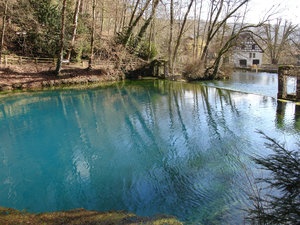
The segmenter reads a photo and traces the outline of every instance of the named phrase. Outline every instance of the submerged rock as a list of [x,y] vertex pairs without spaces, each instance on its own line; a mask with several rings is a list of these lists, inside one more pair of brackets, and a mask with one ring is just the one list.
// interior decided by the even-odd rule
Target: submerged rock
[[94,211],[90,211],[83,209],[77,209],[66,211],[55,212],[49,213],[33,214],[24,212],[9,208],[0,207],[0,224],[14,225],[17,224],[62,224],[60,225],[67,224],[69,225],[74,224],[83,224],[87,225],[92,224],[118,225],[129,224],[150,224],[161,225],[166,224],[177,225],[181,225],[182,223],[178,221],[178,220],[171,216],[161,215],[153,217],[140,217],[133,214],[122,211],[114,211],[104,212]]

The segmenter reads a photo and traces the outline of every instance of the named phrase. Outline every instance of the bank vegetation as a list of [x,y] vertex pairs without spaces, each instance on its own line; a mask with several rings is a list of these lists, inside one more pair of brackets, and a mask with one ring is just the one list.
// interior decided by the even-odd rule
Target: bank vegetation
[[296,60],[300,60],[299,45],[299,31],[297,26],[279,18],[275,24],[270,20],[274,12],[270,6],[270,11],[256,24],[248,24],[246,18],[250,2],[249,0],[189,0],[185,1],[173,0],[32,0],[4,0],[0,6],[1,18],[1,34],[0,53],[1,63],[5,65],[5,55],[12,55],[32,57],[47,57],[55,59],[55,68],[50,68],[57,76],[61,75],[62,67],[68,64],[78,63],[86,60],[86,69],[91,70],[104,62],[114,62],[115,70],[126,72],[129,69],[119,66],[125,64],[134,67],[129,63],[138,59],[148,62],[154,59],[163,59],[167,61],[169,74],[183,74],[188,80],[211,79],[223,78],[229,75],[232,66],[227,59],[231,56],[240,34],[246,32],[250,32],[258,38],[260,43],[264,47],[267,57],[272,64],[277,64],[287,59],[287,56]]

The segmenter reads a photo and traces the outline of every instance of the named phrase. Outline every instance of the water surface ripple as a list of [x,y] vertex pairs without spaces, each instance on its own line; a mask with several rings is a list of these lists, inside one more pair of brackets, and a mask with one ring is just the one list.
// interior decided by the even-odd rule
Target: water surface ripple
[[249,155],[258,154],[269,154],[263,144],[265,140],[256,133],[258,129],[293,146],[299,138],[299,116],[295,103],[279,103],[273,98],[207,87],[197,84],[186,84],[156,80],[157,81],[130,81],[99,89],[71,91],[64,90],[14,96],[0,100],[0,205],[35,212],[53,211],[80,208],[99,210],[125,210],[142,215],[149,216],[161,213],[174,215],[183,221],[206,224],[241,224],[244,216],[240,209],[248,204],[245,192],[248,188],[245,178],[244,165],[254,168],[249,159]]

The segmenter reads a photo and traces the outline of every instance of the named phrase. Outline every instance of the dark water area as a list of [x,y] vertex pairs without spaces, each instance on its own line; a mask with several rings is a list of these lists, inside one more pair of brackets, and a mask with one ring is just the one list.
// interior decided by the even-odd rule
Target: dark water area
[[288,147],[293,148],[299,139],[300,116],[294,103],[282,103],[271,97],[244,93],[204,86],[197,83],[182,83],[157,80],[151,81],[128,81],[104,88],[85,90],[67,90],[30,93],[0,99],[0,206],[26,209],[31,212],[41,212],[84,208],[102,211],[113,210],[125,210],[143,216],[150,216],[163,213],[173,215],[186,222],[209,224],[243,224],[244,212],[240,210],[249,204],[246,193],[249,189],[245,168],[251,168],[255,175],[258,171],[249,158],[253,154],[265,155],[271,152],[263,146],[265,141],[256,131],[261,130],[270,136],[286,142]]

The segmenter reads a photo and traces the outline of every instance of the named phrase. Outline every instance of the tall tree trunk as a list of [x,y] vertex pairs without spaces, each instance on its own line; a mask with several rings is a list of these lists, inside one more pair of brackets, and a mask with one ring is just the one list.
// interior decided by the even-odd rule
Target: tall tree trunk
[[80,14],[83,14],[83,8],[85,0],[81,0],[80,8],[79,12],[80,10]]
[[[181,43],[181,39],[183,34],[186,22],[194,0],[190,0],[190,3],[187,10],[184,18],[183,23],[180,30],[177,40],[173,55],[172,60],[173,66],[174,68],[175,63],[175,62],[177,55],[178,50]],[[173,68],[172,68],[173,71],[175,69]]]
[[[207,36],[205,46],[202,52],[201,57],[201,61],[204,62],[204,65],[206,68],[207,60],[208,49],[211,42],[220,29],[235,12],[239,10],[242,6],[246,4],[249,0],[244,0],[238,3],[236,7],[233,7],[229,13],[225,15],[225,16],[220,22],[219,19],[220,15],[221,15],[224,4],[224,0],[219,0],[221,1],[216,2],[213,0],[211,4],[211,8],[209,13],[210,15],[209,24],[207,32]],[[214,3],[218,3],[215,7]]]
[[101,14],[101,24],[100,31],[100,35],[102,35],[104,27],[104,22],[105,16],[104,18],[105,8],[105,1],[104,0],[102,1]]
[[201,0],[200,3],[200,7],[198,21],[197,27],[196,42],[196,58],[198,58],[199,52],[199,40],[200,34],[201,18],[202,12],[203,0]]
[[133,29],[135,28],[142,17],[145,11],[148,7],[151,1],[152,0],[146,0],[145,6],[143,7],[141,11],[137,17],[128,28],[126,32],[126,34],[124,38],[124,45],[126,46],[132,35]]
[[152,11],[150,17],[146,20],[144,24],[141,28],[137,36],[137,39],[135,45],[137,48],[140,43],[148,27],[155,16],[156,11],[158,4],[160,0],[154,0],[153,6],[152,7]]
[[70,48],[67,55],[67,59],[70,63],[71,54],[74,49],[75,45],[75,41],[77,32],[78,21],[78,17],[81,3],[81,0],[77,0],[76,2],[75,13],[74,11],[73,26],[73,30],[71,44]]
[[155,40],[156,32],[155,34],[156,30],[156,15],[154,15],[154,17],[151,23],[150,30],[149,38],[149,42],[148,45],[149,43],[148,56],[148,60],[151,59],[152,53],[152,47],[155,46],[156,38]]
[[127,0],[124,1],[126,1],[125,4],[124,12],[123,16],[123,20],[121,28],[122,29],[121,32],[123,32],[126,22],[127,14],[128,4]]
[[196,42],[197,44],[196,40],[197,30],[196,31],[197,27],[197,0],[195,0],[194,11],[193,27],[193,32],[194,36],[193,39],[194,37],[193,42],[193,59],[195,59],[196,55]]
[[289,40],[290,35],[294,33],[297,26],[292,25],[292,23],[285,21],[284,25],[282,25],[282,19],[278,19],[275,25],[268,24],[264,26],[266,35],[266,38],[260,38],[266,43],[267,47],[267,51],[270,57],[271,63],[277,65],[279,62],[281,54]]
[[[215,6],[215,0],[211,1],[211,5],[209,13],[210,16],[208,26],[206,42],[201,56],[201,61],[205,62],[204,63],[205,68],[207,63],[208,48],[214,36],[214,35],[218,32],[214,32],[215,27],[223,8],[224,0],[219,0],[221,1],[216,3],[218,4]],[[214,13],[217,9],[217,12],[214,19],[213,16],[214,18]],[[216,7],[219,6],[218,8]]]
[[0,66],[2,63],[2,54],[4,43],[5,32],[6,26],[7,11],[8,9],[8,0],[6,0],[4,8],[3,20],[2,27],[1,41],[0,46]]
[[136,4],[135,5],[134,10],[132,12],[130,20],[128,26],[129,27],[132,25],[135,14],[137,10],[138,6],[140,2],[140,0],[137,0]]
[[150,28],[150,30],[148,42],[148,54],[147,59],[148,61],[151,57],[152,44],[152,40],[154,35],[154,22],[152,22]]
[[119,19],[118,16],[120,12],[119,11],[119,3],[117,0],[115,3],[115,17],[114,30],[114,34],[115,36],[117,32],[117,28],[118,20]]
[[121,3],[123,3],[122,6],[122,13],[119,26],[118,32],[122,32],[126,22],[127,5],[127,0],[123,0],[125,1]]
[[206,36],[208,25],[210,18],[209,13],[207,13],[207,16],[204,27],[201,37],[201,42],[200,49],[199,54],[200,52],[199,56],[201,57],[203,52],[203,47],[205,42],[204,41]]
[[[221,39],[220,42],[219,49],[221,49],[223,45],[224,41],[224,39],[226,31],[227,21],[225,21],[222,27]],[[226,2],[227,5],[226,10],[226,15],[229,14],[230,10],[230,7],[231,1]],[[245,13],[242,20],[242,26],[243,24],[244,19],[245,17]],[[246,8],[247,10],[247,7]],[[246,11],[245,12],[246,14]]]
[[63,0],[62,17],[61,29],[60,40],[60,47],[57,61],[56,74],[58,76],[59,76],[61,72],[61,68],[63,59],[63,52],[64,44],[65,28],[65,20],[66,4],[67,0]]
[[95,31],[95,14],[96,4],[96,0],[93,0],[92,13],[92,27],[91,38],[91,42],[90,49],[91,47],[90,53],[88,69],[91,70],[92,68],[92,66],[94,58],[94,47]]
[[169,66],[169,70],[172,75],[174,71],[173,71],[172,54],[173,37],[173,33],[174,19],[174,0],[171,0],[170,7],[170,32],[169,37],[168,50]]

